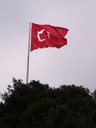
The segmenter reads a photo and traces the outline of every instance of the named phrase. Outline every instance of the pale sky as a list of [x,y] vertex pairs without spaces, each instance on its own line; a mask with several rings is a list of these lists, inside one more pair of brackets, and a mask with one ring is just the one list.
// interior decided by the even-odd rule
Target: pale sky
[[96,88],[96,56],[95,58],[96,50],[96,0],[0,0],[0,93],[6,91],[8,85],[11,84],[12,86],[12,78],[14,77],[17,79],[22,79],[25,84],[26,80],[27,56],[28,46],[29,26],[29,22],[33,22],[39,24],[51,24],[49,25],[64,27],[70,29],[66,37],[68,41],[68,44],[60,49],[53,48],[49,48],[39,49],[35,50],[30,53],[30,67],[29,80],[38,80],[42,83],[47,84],[51,87],[58,87],[61,85],[70,85],[74,84],[77,86],[84,85],[82,86],[89,89],[93,92]]

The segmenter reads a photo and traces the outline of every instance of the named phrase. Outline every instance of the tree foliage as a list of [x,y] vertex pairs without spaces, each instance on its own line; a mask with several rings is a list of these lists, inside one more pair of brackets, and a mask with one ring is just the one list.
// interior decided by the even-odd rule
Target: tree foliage
[[0,103],[0,128],[95,128],[96,126],[96,90],[92,93],[87,89],[82,86],[68,85],[63,85],[58,88],[54,88],[48,87],[50,86],[46,84],[42,84],[38,81],[31,81],[28,85],[24,84],[22,80],[19,80],[13,79],[13,85],[11,86],[9,85],[7,89],[8,89],[8,91],[1,95],[3,100],[4,101]]

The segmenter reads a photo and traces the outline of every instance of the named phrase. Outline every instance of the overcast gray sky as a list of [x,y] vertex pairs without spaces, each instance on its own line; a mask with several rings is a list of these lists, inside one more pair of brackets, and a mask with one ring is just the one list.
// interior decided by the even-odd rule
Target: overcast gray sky
[[39,24],[48,24],[56,26],[64,27],[70,29],[66,37],[68,41],[68,44],[60,49],[52,48],[41,49],[35,50],[30,54],[30,69],[29,80],[40,80],[40,82],[48,84],[52,87],[58,87],[65,84],[70,85],[74,84],[77,86],[83,85],[85,88],[89,88],[93,92],[96,88],[96,0],[0,0],[0,92],[2,93],[6,90],[8,85],[12,83],[12,78],[21,79],[26,83],[26,72],[28,41],[29,22],[33,22]]

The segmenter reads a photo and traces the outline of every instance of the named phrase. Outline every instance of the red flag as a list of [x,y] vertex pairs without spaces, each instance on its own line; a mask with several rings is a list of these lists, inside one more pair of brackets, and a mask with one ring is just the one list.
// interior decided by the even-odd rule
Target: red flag
[[53,47],[60,48],[65,45],[67,44],[67,39],[63,37],[67,34],[68,30],[68,29],[60,27],[57,27],[49,25],[41,25],[33,23],[32,22],[31,33],[31,47],[30,51],[32,51],[39,48],[44,48]]

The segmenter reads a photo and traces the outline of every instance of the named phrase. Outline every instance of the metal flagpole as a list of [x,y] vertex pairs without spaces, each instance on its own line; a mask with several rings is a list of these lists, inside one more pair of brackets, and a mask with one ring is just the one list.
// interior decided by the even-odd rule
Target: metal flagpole
[[27,67],[26,80],[26,84],[28,84],[29,72],[29,62],[30,52],[30,48],[31,36],[31,27],[32,23],[29,23],[29,34],[28,45],[28,49],[27,62]]

